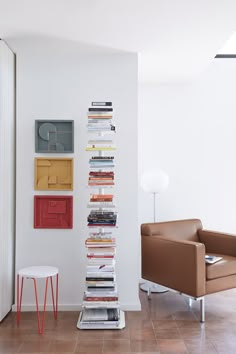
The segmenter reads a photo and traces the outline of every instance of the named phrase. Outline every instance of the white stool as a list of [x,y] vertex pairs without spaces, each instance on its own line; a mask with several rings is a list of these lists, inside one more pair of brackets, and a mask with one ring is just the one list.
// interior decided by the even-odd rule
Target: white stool
[[[34,266],[25,268],[19,270],[17,276],[17,325],[19,326],[20,322],[20,318],[22,299],[24,280],[24,278],[33,279],[34,285],[36,305],[37,316],[38,322],[38,330],[41,335],[44,330],[44,324],[46,308],[47,291],[48,285],[48,279],[50,278],[52,297],[54,316],[55,319],[57,319],[58,305],[58,275],[59,271],[58,268],[49,266]],[[45,290],[44,301],[44,307],[43,312],[42,325],[40,325],[40,317],[39,312],[38,299],[36,279],[40,278],[46,278]],[[56,275],[56,305],[54,299],[54,293],[52,277]],[[20,283],[20,276],[21,278],[21,286]]]

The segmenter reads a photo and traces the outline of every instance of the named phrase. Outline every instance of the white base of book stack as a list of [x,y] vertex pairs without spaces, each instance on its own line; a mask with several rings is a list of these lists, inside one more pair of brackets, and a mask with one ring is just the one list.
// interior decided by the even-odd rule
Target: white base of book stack
[[125,328],[125,314],[124,312],[120,310],[120,315],[119,320],[115,321],[96,321],[84,322],[82,318],[83,313],[81,311],[77,324],[77,328],[80,329],[121,329]]

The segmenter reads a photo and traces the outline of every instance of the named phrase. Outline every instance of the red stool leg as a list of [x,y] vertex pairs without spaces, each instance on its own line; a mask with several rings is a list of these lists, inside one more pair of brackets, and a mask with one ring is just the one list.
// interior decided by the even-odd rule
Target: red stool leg
[[[41,325],[40,317],[38,301],[37,287],[36,278],[32,278],[34,283],[35,297],[36,303],[36,307],[38,326],[38,330],[39,334],[43,334],[44,330],[44,326],[46,311],[47,293],[48,285],[48,281],[49,277],[47,277],[46,280],[45,290],[44,301],[43,315],[42,319],[42,323]],[[20,277],[18,273],[17,278],[17,325],[19,326],[20,322],[20,318],[22,299],[24,281],[24,277],[22,277],[21,282],[21,287],[20,284]],[[58,306],[58,275],[57,273],[56,284],[56,304],[55,306],[54,293],[52,277],[50,277],[51,285],[52,296],[53,306],[54,316],[55,320],[57,318]]]
[[48,286],[48,276],[46,279],[45,293],[44,298],[44,306],[43,313],[42,324],[40,327],[40,317],[38,303],[37,287],[36,283],[36,279],[34,278],[33,277],[35,293],[36,303],[36,307],[38,323],[38,328],[39,334],[43,334],[44,330],[44,325],[46,309],[47,292]]
[[20,296],[19,313],[20,312],[21,313],[22,298],[23,290],[24,281],[24,277],[22,277],[21,285]]
[[21,287],[20,284],[20,277],[18,273],[17,278],[17,326],[19,326],[20,322],[21,307],[22,301],[22,297],[24,281],[24,277],[22,277],[21,282]]
[[54,318],[57,319],[58,307],[58,273],[56,276],[56,305],[55,307],[54,291],[52,276],[50,278],[51,286],[52,298],[53,306]]
[[46,307],[47,294],[48,284],[48,279],[49,279],[47,276],[46,281],[45,291],[44,302],[44,307],[43,316],[41,330],[41,334],[43,334],[44,330],[44,323],[45,319]]
[[38,330],[39,334],[41,334],[40,323],[40,317],[39,313],[38,300],[37,290],[36,279],[34,278],[32,278],[34,282],[35,297],[36,301],[36,310],[37,314],[38,326]]
[[56,319],[55,303],[54,298],[54,291],[53,286],[52,275],[50,278],[51,287],[52,299],[53,306],[54,318]]
[[57,319],[58,311],[58,282],[59,274],[57,274],[56,277],[56,317]]
[[17,276],[17,326],[19,326],[19,320],[20,322],[19,315],[19,273]]

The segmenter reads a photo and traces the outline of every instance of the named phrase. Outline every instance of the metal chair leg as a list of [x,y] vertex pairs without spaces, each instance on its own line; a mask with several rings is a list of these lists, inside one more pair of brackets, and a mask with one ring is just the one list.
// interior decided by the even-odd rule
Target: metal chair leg
[[147,294],[148,300],[152,299],[151,298],[151,287],[148,283]]
[[200,322],[205,322],[205,298],[203,297],[200,301]]

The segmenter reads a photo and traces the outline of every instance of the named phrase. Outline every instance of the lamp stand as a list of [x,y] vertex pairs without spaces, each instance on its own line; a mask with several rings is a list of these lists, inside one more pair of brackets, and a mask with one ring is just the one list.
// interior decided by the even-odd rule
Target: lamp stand
[[[169,290],[165,287],[161,285],[148,281],[146,281],[146,282],[140,285],[140,289],[146,292],[148,292],[147,293],[149,297],[150,293],[163,293],[168,291]],[[153,216],[154,224],[156,221],[156,192],[153,192]]]
[[165,287],[155,283],[148,281],[146,281],[146,282],[140,285],[140,289],[148,293],[148,294],[151,293],[163,293],[168,291],[169,290]]
[[154,211],[153,219],[155,223],[156,221],[156,192],[153,192],[153,213]]

